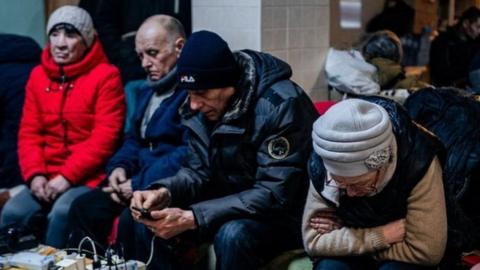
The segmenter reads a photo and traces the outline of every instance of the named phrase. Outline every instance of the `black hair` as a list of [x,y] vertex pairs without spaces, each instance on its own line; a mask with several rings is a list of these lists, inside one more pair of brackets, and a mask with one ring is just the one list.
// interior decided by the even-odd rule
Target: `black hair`
[[459,20],[459,25],[463,24],[464,21],[469,21],[467,22],[472,23],[476,21],[480,18],[480,9],[474,6],[472,6],[463,12]]
[[48,35],[49,36],[55,31],[64,30],[68,34],[77,34],[81,36],[83,40],[83,37],[79,31],[73,25],[69,23],[59,23],[55,25],[54,25],[49,32]]
[[400,63],[402,59],[403,52],[401,42],[399,38],[396,34],[391,31],[385,30],[381,31],[378,31],[372,34],[371,35],[364,44],[362,48],[362,53],[366,60],[370,60],[377,57],[385,58]]

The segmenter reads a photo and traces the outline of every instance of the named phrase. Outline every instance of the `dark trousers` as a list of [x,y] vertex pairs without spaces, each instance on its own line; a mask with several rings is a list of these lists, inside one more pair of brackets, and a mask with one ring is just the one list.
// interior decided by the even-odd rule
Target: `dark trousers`
[[[282,228],[281,224],[268,224],[264,222],[248,219],[240,219],[225,223],[214,236],[213,241],[216,257],[216,269],[221,270],[227,269],[232,270],[242,269],[247,270],[257,269],[284,251],[301,248],[302,246],[301,242],[300,225],[297,231],[290,229]],[[185,265],[179,256],[176,244],[171,241],[167,241],[160,239],[156,239],[153,260],[149,269],[194,269],[190,266]],[[144,248],[150,245],[151,233],[144,227],[137,227],[141,232],[143,236],[142,244]]]
[[430,267],[418,265],[410,264],[402,262],[394,261],[388,261],[378,262],[370,257],[364,256],[358,257],[331,257],[322,259],[316,263],[315,270],[370,270],[374,269],[385,270],[433,270],[437,267]]
[[[133,222],[128,208],[113,201],[108,193],[104,193],[101,189],[97,188],[77,198],[72,205],[69,214],[69,226],[71,234],[71,240],[69,244],[70,247],[76,247],[81,239],[86,236],[90,237],[96,242],[103,252],[108,246],[108,238],[111,233],[113,222],[117,217],[121,215],[118,233],[118,237],[125,241],[131,238],[122,235],[127,234],[131,234],[131,227]],[[124,244],[124,249],[129,250],[130,246]],[[90,245],[84,244],[85,248],[90,249]],[[125,210],[125,213],[121,213]]]

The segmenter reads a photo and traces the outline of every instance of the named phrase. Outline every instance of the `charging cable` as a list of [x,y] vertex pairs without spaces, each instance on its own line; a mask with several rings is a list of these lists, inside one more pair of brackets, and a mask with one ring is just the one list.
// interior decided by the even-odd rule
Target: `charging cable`
[[85,236],[80,242],[77,249],[78,254],[80,254],[81,249],[82,251],[82,246],[84,242],[88,240],[90,243],[92,247],[93,253],[93,259],[94,263],[98,263],[99,261],[98,255],[96,249],[94,241],[90,238],[91,237]]
[[147,268],[151,262],[153,258],[154,252],[154,244],[156,236],[154,235],[153,234],[151,241],[150,249],[150,253],[148,261],[146,263]]

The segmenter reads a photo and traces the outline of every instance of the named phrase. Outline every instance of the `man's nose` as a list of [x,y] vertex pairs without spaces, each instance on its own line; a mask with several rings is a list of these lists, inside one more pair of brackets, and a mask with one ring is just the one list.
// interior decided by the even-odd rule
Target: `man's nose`
[[142,67],[145,68],[149,68],[147,67],[151,66],[151,61],[146,57],[144,57],[141,62]]
[[199,98],[194,95],[190,95],[190,108],[195,111],[199,110],[203,105],[203,102],[201,102],[200,98]]

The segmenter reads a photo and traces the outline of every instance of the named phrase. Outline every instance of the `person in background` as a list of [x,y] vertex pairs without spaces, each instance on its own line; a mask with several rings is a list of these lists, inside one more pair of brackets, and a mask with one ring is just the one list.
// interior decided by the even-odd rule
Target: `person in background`
[[302,228],[305,249],[315,262],[314,270],[333,269],[435,269],[442,258],[447,243],[447,223],[445,201],[442,178],[442,169],[437,156],[442,149],[439,141],[432,134],[412,122],[403,107],[388,99],[373,96],[360,99],[356,98],[347,99],[334,105],[314,123],[312,135],[314,151],[309,161],[309,174],[311,182],[304,212]]
[[40,217],[47,215],[47,226],[44,243],[61,249],[66,244],[67,216],[72,201],[82,194],[95,187],[105,178],[104,167],[109,158],[113,155],[120,138],[125,109],[123,91],[119,71],[108,62],[101,45],[95,33],[90,15],[84,10],[75,6],[64,6],[52,12],[47,24],[48,43],[41,55],[41,64],[34,68],[26,86],[26,94],[20,126],[18,142],[18,153],[22,177],[29,187],[7,202],[2,213],[0,223],[1,227],[14,226],[27,226],[33,229],[39,228]]
[[[270,55],[249,50],[232,53],[225,41],[214,32],[200,31],[192,34],[187,41],[177,62],[177,74],[180,87],[188,90],[188,100],[181,109],[183,121],[190,131],[189,143],[190,151],[186,162],[174,177],[158,179],[147,190],[134,192],[131,208],[134,218],[145,225],[144,248],[150,249],[152,234],[162,239],[157,239],[152,264],[152,269],[182,269],[184,261],[177,255],[178,247],[189,237],[199,242],[213,242],[216,256],[217,269],[257,269],[275,256],[284,251],[301,247],[300,220],[308,183],[306,164],[311,148],[311,126],[317,114],[311,101],[301,88],[290,80],[292,73],[288,64]],[[137,209],[150,209],[151,218],[145,218]]]
[[457,24],[448,28],[446,32],[442,32],[432,41],[430,52],[430,61],[429,65],[430,71],[431,81],[434,86],[452,86],[464,89],[467,85],[469,69],[473,58],[479,48],[476,40],[480,34],[480,9],[476,7],[470,7],[461,16]]
[[414,91],[428,86],[429,85],[418,80],[414,77],[405,75],[405,72],[401,64],[403,56],[402,44],[398,36],[392,32],[387,30],[383,30],[371,34],[361,49],[365,60],[373,65],[377,68],[377,82],[380,86],[381,90],[392,90],[403,89],[409,91]]
[[338,50],[331,48],[327,55],[325,66],[326,76],[329,86],[338,91],[344,98],[365,95],[377,95],[384,96],[403,104],[411,93],[421,88],[430,86],[413,76],[407,76],[403,68],[400,63],[403,56],[402,49],[399,38],[392,31],[382,30],[369,35],[358,45],[358,50],[354,49],[347,51]]
[[40,61],[41,48],[34,40],[28,37],[10,34],[0,34],[0,44],[4,44],[0,47],[0,180],[0,210],[8,199],[16,195],[25,187],[22,180],[18,163],[17,146],[17,139],[21,114],[21,109],[23,105],[25,94],[25,86],[31,71]]
[[[129,222],[132,218],[128,207],[133,191],[147,188],[153,181],[174,175],[180,167],[187,154],[187,128],[180,124],[181,119],[178,110],[186,98],[186,91],[178,90],[176,78],[176,62],[185,42],[185,34],[182,24],[175,18],[165,15],[156,15],[147,19],[138,30],[136,38],[136,50],[141,60],[142,66],[148,74],[148,85],[140,92],[135,119],[135,128],[126,135],[122,146],[110,160],[107,166],[108,184],[101,189],[96,189],[81,196],[74,201],[70,214],[70,228],[72,232],[78,239],[74,240],[73,246],[78,245],[79,238],[87,235],[106,248],[108,237],[112,229],[113,220],[123,212],[120,221],[118,240],[124,247],[129,258],[141,258],[143,254],[138,254],[132,244],[133,239]],[[144,226],[140,224],[132,226]]]
[[471,62],[471,63],[468,75],[468,86],[466,90],[470,92],[476,96],[478,101],[480,101],[480,51],[478,51],[474,56]]

